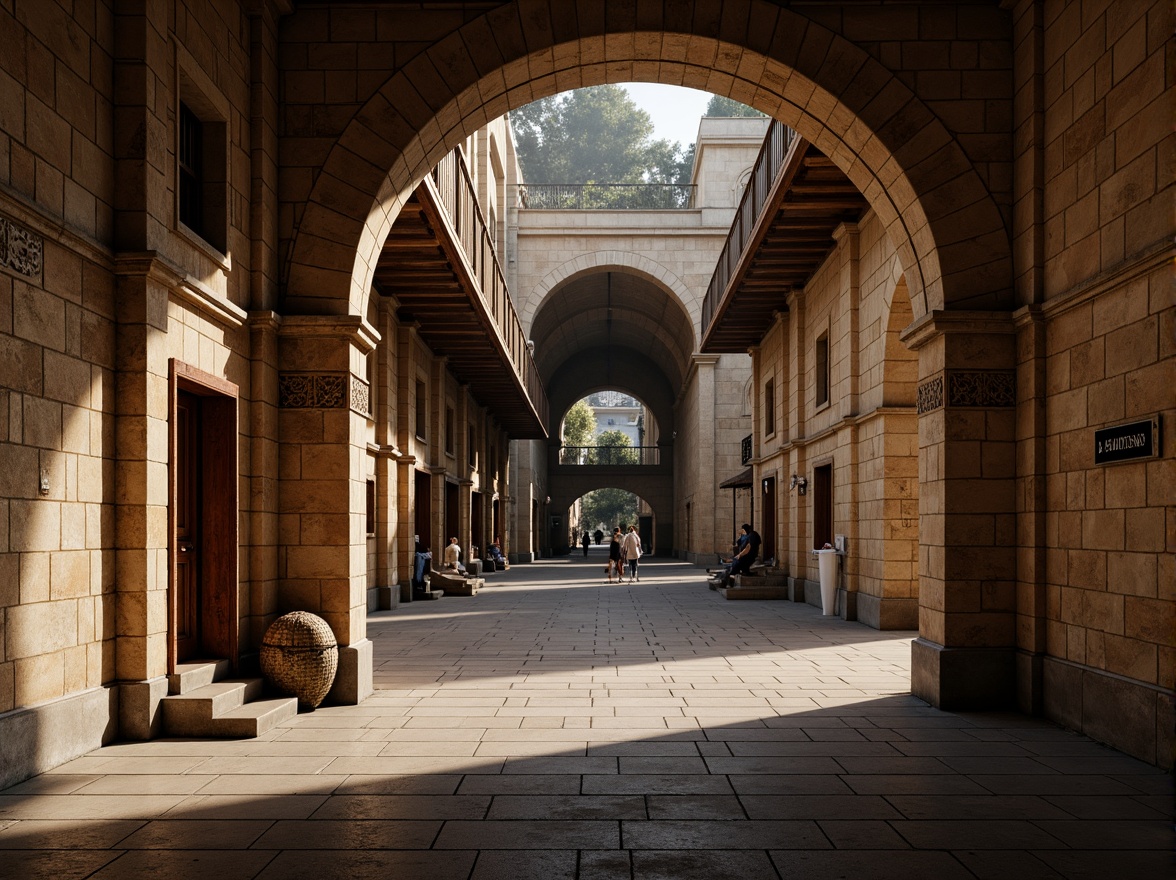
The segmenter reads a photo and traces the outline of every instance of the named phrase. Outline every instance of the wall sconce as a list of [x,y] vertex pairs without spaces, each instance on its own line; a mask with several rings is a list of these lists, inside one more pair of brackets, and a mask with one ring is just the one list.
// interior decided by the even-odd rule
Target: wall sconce
[[808,482],[804,476],[793,474],[791,478],[790,489],[797,489],[802,496],[806,494]]

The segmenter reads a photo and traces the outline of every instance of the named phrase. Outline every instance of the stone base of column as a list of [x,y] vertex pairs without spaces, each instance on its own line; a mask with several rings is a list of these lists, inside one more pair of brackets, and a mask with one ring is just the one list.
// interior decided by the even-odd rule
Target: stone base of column
[[806,592],[810,589],[815,589],[817,600],[816,605],[820,607],[819,592],[819,584],[809,582],[802,578],[788,577],[787,582],[789,593],[789,598],[795,602],[806,602]]
[[878,630],[917,630],[919,614],[917,598],[884,598],[857,592],[857,621]]
[[398,606],[401,595],[401,586],[380,586],[369,588],[367,592],[367,609],[369,613],[384,610],[392,610]]
[[28,708],[18,709],[0,714],[0,743],[4,758],[0,761],[0,790],[9,787],[116,740],[118,732],[116,724],[118,716],[119,688],[99,687]]
[[1018,707],[1021,712],[1031,715],[1040,715],[1044,712],[1043,697],[1043,671],[1045,658],[1043,654],[1019,650],[1016,654],[1016,679]]
[[911,693],[942,710],[974,710],[1016,707],[1015,670],[1015,656],[1013,648],[948,648],[918,637],[912,642]]
[[850,621],[855,621],[859,619],[860,612],[859,595],[857,591],[851,591],[838,587],[836,599],[836,607],[839,615],[843,620]]
[[373,643],[366,638],[351,645],[339,648],[339,662],[335,680],[328,698],[333,703],[339,705],[357,705],[374,692],[373,677]]
[[166,675],[148,680],[121,684],[119,688],[119,702],[118,711],[120,736],[125,739],[143,741],[161,736],[163,732],[163,716],[161,705],[163,698],[168,696],[169,686]]
[[535,561],[535,553],[509,553],[506,558],[510,564],[528,564]]
[[1171,691],[1111,674],[1101,670],[1046,656],[1042,661],[1043,713],[1048,718],[1144,761],[1170,770],[1173,766],[1176,743],[1176,708]]

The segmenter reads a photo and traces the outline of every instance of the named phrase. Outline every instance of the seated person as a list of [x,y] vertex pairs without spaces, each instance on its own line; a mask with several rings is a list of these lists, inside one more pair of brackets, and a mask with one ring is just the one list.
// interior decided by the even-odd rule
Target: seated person
[[748,574],[757,556],[762,542],[760,537],[748,522],[742,525],[743,534],[740,539],[742,546],[732,559],[730,569],[723,579],[723,587],[730,586],[735,575],[740,574]]
[[425,577],[431,568],[432,555],[428,548],[421,544],[418,537],[415,543],[414,566],[412,581],[414,592],[423,592],[426,586]]
[[446,569],[451,569],[461,573],[465,573],[465,567],[460,561],[462,553],[457,537],[452,537],[449,544],[445,547],[443,558],[443,567]]
[[506,560],[502,552],[499,539],[495,539],[495,540],[488,550],[488,557],[497,564],[505,563]]

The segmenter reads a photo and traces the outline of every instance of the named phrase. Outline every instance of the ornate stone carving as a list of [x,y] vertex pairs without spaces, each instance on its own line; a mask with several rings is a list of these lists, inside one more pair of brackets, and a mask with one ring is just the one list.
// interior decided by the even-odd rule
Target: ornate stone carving
[[943,406],[943,376],[937,376],[917,386],[917,411],[919,415],[930,412]]
[[948,397],[948,405],[954,407],[1013,407],[1016,402],[1016,377],[1014,371],[953,371],[949,374]]
[[39,277],[42,271],[43,251],[43,238],[35,233],[5,218],[0,217],[0,266],[28,277]]
[[279,407],[284,408],[344,408],[348,406],[347,377],[341,374],[282,373],[279,377]]
[[370,394],[370,389],[368,385],[356,377],[352,375],[351,384],[350,405],[353,410],[364,415],[371,415]]

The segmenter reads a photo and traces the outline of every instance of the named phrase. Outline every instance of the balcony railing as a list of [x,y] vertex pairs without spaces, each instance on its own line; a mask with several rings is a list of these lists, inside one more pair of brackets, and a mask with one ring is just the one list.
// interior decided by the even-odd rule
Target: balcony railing
[[565,465],[660,465],[660,447],[606,446],[576,447],[563,446],[559,450],[559,464]]
[[461,150],[455,148],[432,171],[431,178],[439,203],[446,213],[472,269],[482,298],[497,327],[514,369],[544,426],[549,422],[548,402],[540,375],[527,344],[527,339],[512,302],[496,253],[495,243],[483,214]]
[[689,184],[565,184],[546,183],[518,185],[517,190],[517,204],[520,208],[566,210],[666,210],[689,209],[694,208],[696,187]]
[[750,240],[773,186],[796,133],[778,121],[772,120],[729,232],[728,237],[717,263],[702,306],[702,326],[705,332],[713,320],[730,281]]

